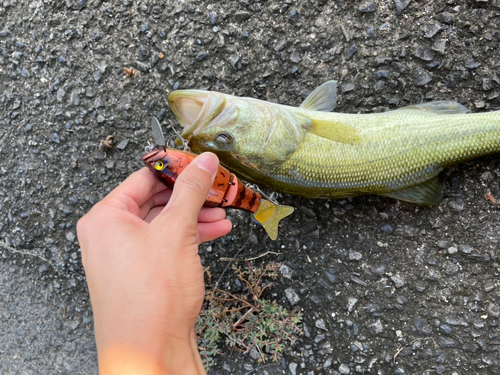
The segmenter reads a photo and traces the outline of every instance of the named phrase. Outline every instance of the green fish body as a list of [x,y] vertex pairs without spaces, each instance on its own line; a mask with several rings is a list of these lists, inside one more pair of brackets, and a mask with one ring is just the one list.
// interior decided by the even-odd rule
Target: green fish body
[[439,203],[442,188],[437,176],[444,167],[451,164],[500,151],[500,111],[466,115],[467,110],[458,103],[440,101],[418,104],[383,113],[371,114],[346,114],[330,112],[336,103],[336,82],[330,81],[316,89],[298,108],[247,98],[236,97],[215,92],[193,90],[175,91],[169,95],[169,105],[184,127],[183,138],[187,139],[192,150],[197,153],[208,151],[216,153],[222,164],[245,180],[265,186],[271,190],[310,198],[341,198],[365,194],[376,194],[419,204],[433,205]]

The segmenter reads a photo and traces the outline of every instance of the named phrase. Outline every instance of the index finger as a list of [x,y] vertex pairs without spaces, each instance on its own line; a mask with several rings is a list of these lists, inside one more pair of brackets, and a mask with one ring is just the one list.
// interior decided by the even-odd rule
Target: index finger
[[146,166],[132,174],[103,199],[104,202],[110,203],[119,207],[135,213],[143,205],[154,195],[159,192],[168,188],[156,178]]

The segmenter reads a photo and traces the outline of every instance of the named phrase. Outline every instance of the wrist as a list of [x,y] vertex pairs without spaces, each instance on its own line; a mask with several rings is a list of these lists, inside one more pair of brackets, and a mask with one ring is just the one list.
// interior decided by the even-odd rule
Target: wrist
[[198,375],[205,374],[198,351],[194,331],[185,336],[169,335],[160,331],[155,335],[141,335],[135,339],[120,337],[103,345],[98,345],[100,375],[165,375],[189,374]]

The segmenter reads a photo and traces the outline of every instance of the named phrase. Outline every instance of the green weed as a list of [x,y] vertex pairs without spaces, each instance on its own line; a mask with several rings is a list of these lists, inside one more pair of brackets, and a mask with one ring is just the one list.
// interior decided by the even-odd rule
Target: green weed
[[222,339],[228,347],[247,354],[254,348],[260,353],[259,363],[271,359],[277,362],[280,358],[285,345],[293,346],[297,340],[296,335],[302,334],[300,327],[302,316],[300,312],[294,310],[290,311],[273,302],[261,298],[263,292],[273,286],[268,280],[278,278],[279,264],[273,263],[255,268],[252,263],[248,263],[242,268],[233,265],[233,269],[241,282],[246,286],[243,292],[233,294],[215,287],[211,284],[211,276],[207,268],[208,285],[204,304],[196,325],[199,349],[204,365],[207,369],[214,364],[214,357],[222,353],[220,346]]

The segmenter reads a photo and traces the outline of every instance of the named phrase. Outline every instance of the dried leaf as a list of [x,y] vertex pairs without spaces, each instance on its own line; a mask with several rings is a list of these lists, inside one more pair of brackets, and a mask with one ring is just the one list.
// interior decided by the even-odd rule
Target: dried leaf
[[496,203],[496,199],[489,193],[491,192],[487,192],[485,196],[485,199],[492,202],[492,203]]

